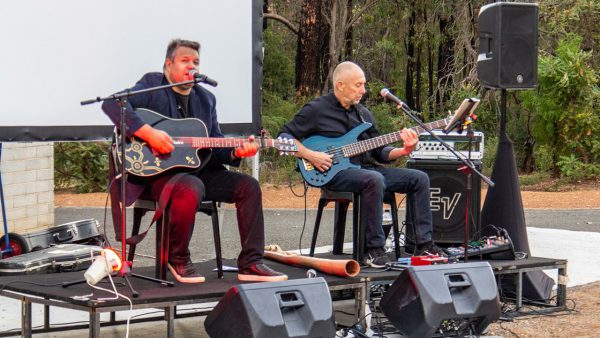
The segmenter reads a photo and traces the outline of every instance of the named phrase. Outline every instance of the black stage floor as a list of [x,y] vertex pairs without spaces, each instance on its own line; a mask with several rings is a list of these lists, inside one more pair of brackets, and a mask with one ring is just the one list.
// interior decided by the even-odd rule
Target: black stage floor
[[[73,272],[36,275],[25,275],[0,277],[0,291],[4,290],[17,292],[33,296],[61,301],[84,307],[99,308],[110,306],[128,305],[127,301],[123,299],[97,302],[96,298],[111,297],[108,293],[94,289],[84,283],[62,288],[61,283],[83,279],[84,271]],[[216,271],[212,271],[216,266],[214,260],[194,264],[206,278],[206,282],[197,284],[184,284],[176,282],[168,272],[168,279],[175,282],[175,287],[170,287],[134,277],[130,278],[135,290],[139,292],[139,297],[132,298],[133,304],[144,304],[185,301],[189,302],[194,300],[219,299],[233,286],[243,282],[237,281],[237,272],[224,272],[224,279],[218,279]],[[506,261],[501,260],[489,261],[495,273],[508,273],[519,270],[526,270],[566,266],[566,260],[532,257],[527,259]],[[393,281],[401,271],[397,270],[383,270],[363,267],[359,276],[348,278],[330,275],[318,272],[318,276],[324,277],[330,287],[349,285],[369,281]],[[306,278],[306,268],[286,265],[276,262],[267,260],[268,265],[288,275],[290,279]],[[130,297],[131,293],[121,277],[114,277],[118,292]],[[154,276],[154,267],[133,268],[135,273],[148,276]],[[349,259],[347,255],[340,255],[325,254],[316,256],[323,258]],[[111,290],[110,284],[106,278],[97,285]],[[224,266],[236,266],[235,260],[224,260]],[[72,298],[77,296],[88,295],[94,293],[87,299]]]
[[[31,304],[37,303],[46,305],[44,313],[45,327],[35,333],[51,331],[49,324],[50,307],[54,306],[89,312],[89,337],[101,337],[100,328],[100,313],[119,311],[129,309],[129,302],[123,298],[115,299],[112,294],[92,288],[85,283],[77,284],[63,289],[62,283],[83,279],[84,271],[36,275],[0,276],[0,295],[21,300],[22,321],[21,334],[26,337],[32,337],[32,315]],[[187,304],[198,304],[217,301],[232,287],[241,283],[237,278],[237,272],[224,272],[224,279],[217,279],[217,271],[212,271],[216,266],[215,260],[194,264],[207,279],[205,283],[195,284],[185,284],[177,283],[172,287],[137,278],[130,278],[135,290],[139,293],[139,297],[132,298],[133,308],[164,308],[164,317],[159,318],[167,321],[167,337],[174,337],[174,320],[177,314],[177,306]],[[521,308],[521,284],[523,272],[547,269],[558,269],[558,286],[556,304],[549,312],[559,311],[565,308],[566,300],[566,260],[532,257],[527,259],[511,261],[489,261],[495,274],[514,274],[517,288],[517,309]],[[330,290],[355,290],[354,294],[357,318],[363,318],[365,311],[365,304],[368,299],[368,285],[379,283],[392,283],[401,272],[400,270],[381,270],[370,268],[363,268],[357,277],[347,278],[318,273],[319,277],[325,278]],[[295,267],[271,261],[267,261],[271,267],[288,275],[290,279],[306,278],[306,267]],[[123,279],[116,276],[117,291],[131,298],[131,293]],[[152,266],[133,269],[135,273],[152,277],[156,269]],[[323,258],[349,259],[351,255],[340,255],[324,254],[316,256]],[[112,288],[107,278],[96,285],[108,289]],[[224,260],[225,266],[235,266],[235,260]],[[102,324],[118,325],[111,314],[111,322]],[[99,300],[99,298],[112,298],[108,300]],[[169,280],[174,281],[173,277],[169,275]]]
[[[0,278],[0,290],[8,290],[29,295],[66,302],[84,307],[99,308],[109,306],[128,305],[127,300],[123,299],[104,301],[96,301],[97,298],[110,297],[111,294],[92,288],[85,283],[78,284],[63,288],[62,283],[83,279],[84,271],[35,275],[6,276]],[[203,300],[222,297],[232,286],[243,283],[237,280],[237,272],[224,272],[224,279],[217,279],[217,271],[212,271],[216,266],[215,260],[194,264],[200,273],[206,277],[206,283],[190,284],[178,283],[168,272],[168,280],[175,282],[175,286],[171,287],[134,277],[130,278],[133,287],[140,295],[136,298],[131,298],[134,304],[144,304],[198,300],[198,304]],[[277,270],[287,274],[290,279],[306,278],[306,268],[297,267],[281,264],[277,262],[267,261],[268,265]],[[318,275],[325,278],[329,286],[340,286],[361,282],[361,277],[347,278],[318,273]],[[113,277],[118,291],[128,297],[132,296],[123,279],[118,277]],[[154,267],[133,268],[134,273],[154,277]],[[96,285],[104,288],[111,289],[110,281],[106,278]],[[74,299],[73,297],[91,294],[95,294],[86,300]],[[224,260],[224,266],[236,266],[235,260]]]

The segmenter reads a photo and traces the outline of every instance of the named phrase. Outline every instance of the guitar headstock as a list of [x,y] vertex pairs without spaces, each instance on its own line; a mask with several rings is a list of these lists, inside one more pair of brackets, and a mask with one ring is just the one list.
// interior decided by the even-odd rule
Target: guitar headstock
[[273,140],[273,147],[274,147],[278,150],[280,155],[289,155],[298,151],[298,149],[294,139],[290,139],[281,137],[277,137],[279,138]]

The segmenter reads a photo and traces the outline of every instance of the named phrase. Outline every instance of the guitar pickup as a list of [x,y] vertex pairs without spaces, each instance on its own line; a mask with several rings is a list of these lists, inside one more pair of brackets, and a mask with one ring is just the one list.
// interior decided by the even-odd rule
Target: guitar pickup
[[304,159],[302,159],[302,162],[305,170],[307,171],[311,171],[315,169],[313,165],[308,161]]

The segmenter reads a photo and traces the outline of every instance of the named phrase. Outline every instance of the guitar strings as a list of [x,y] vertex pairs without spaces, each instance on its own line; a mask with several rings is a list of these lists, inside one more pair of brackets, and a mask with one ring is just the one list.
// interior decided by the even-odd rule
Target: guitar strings
[[[400,134],[400,130],[395,132],[383,135],[373,138],[359,141],[353,144],[350,144],[334,148],[329,149],[324,153],[331,155],[333,160],[336,160],[340,158],[346,157],[344,153],[344,148],[351,152],[353,150],[357,150],[359,155],[363,151],[362,147],[363,145],[367,147],[371,146],[373,144],[378,145],[374,141],[381,140],[386,140],[382,145],[390,143],[387,139],[393,140],[392,135]],[[439,127],[443,125],[447,125],[449,118],[436,121],[425,124],[428,128],[435,128]],[[418,126],[413,128],[420,132],[426,131],[422,127]]]

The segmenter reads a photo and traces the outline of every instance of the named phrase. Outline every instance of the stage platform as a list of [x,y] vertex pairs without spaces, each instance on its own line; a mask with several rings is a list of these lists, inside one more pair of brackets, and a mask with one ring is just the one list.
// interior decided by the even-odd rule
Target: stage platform
[[[78,272],[0,277],[0,295],[20,300],[22,316],[21,332],[12,332],[0,336],[17,335],[30,338],[33,333],[63,330],[68,328],[51,328],[49,322],[51,307],[57,307],[77,310],[89,313],[89,337],[101,337],[100,327],[124,323],[115,321],[114,312],[130,309],[129,301],[123,299],[98,301],[97,298],[108,297],[113,295],[93,289],[84,283],[62,288],[62,283],[82,279],[84,271]],[[164,315],[155,319],[166,321],[166,337],[174,337],[174,321],[177,316],[177,305],[200,304],[218,301],[232,286],[242,283],[237,280],[237,273],[225,272],[223,279],[218,279],[216,271],[212,271],[216,265],[214,260],[195,264],[207,280],[204,284],[185,284],[175,283],[174,288],[133,277],[131,282],[140,295],[132,300],[134,309],[157,308],[164,310]],[[558,289],[554,311],[565,310],[566,296],[567,260],[532,257],[528,259],[511,261],[489,261],[495,274],[515,274],[517,289],[517,308],[521,307],[521,279],[524,272],[537,270],[558,269]],[[392,283],[401,271],[397,270],[384,271],[365,267],[357,277],[346,278],[317,273],[325,278],[331,291],[346,290],[354,290],[355,304],[355,318],[360,319],[364,318],[366,302],[369,296],[367,290],[374,284]],[[306,268],[289,266],[268,260],[268,264],[277,270],[285,273],[292,279],[306,278]],[[34,304],[44,304],[44,328],[32,330],[32,305]],[[131,298],[131,294],[121,278],[115,278],[118,291]],[[135,268],[135,273],[153,277],[154,267]],[[100,323],[100,313],[111,312],[111,321]],[[349,258],[346,256],[335,256],[328,254],[317,256],[325,258]],[[111,288],[107,280],[97,284],[104,288]],[[224,265],[235,266],[235,261],[225,260]],[[54,286],[41,286],[28,283],[48,284]],[[92,294],[87,298],[72,298]]]

